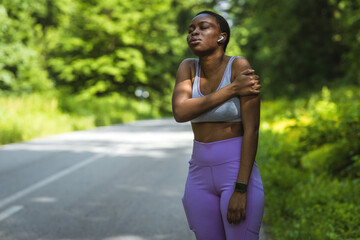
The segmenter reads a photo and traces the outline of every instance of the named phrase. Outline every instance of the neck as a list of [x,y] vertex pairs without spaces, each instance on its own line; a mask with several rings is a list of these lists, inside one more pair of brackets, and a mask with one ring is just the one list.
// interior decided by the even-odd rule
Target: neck
[[225,58],[226,60],[225,55],[223,51],[218,51],[210,55],[200,56],[199,57],[199,61],[203,74],[204,72],[205,78],[207,75],[209,76],[219,71],[217,70],[222,67],[222,63],[223,65]]

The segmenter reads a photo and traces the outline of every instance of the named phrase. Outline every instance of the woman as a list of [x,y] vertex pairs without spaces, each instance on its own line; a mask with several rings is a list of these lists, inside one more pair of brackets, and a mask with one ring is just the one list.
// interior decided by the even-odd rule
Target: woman
[[193,19],[190,25],[187,40],[190,49],[200,59],[186,59],[180,64],[177,74],[173,95],[173,114],[176,121],[183,122],[191,120],[194,137],[194,143],[192,157],[189,163],[189,174],[186,182],[184,195],[182,199],[189,226],[198,240],[251,240],[259,238],[259,231],[262,219],[264,206],[264,196],[261,178],[255,159],[257,147],[260,110],[259,85],[259,77],[255,75],[246,58],[225,56],[225,50],[230,38],[230,30],[228,24],[224,18],[217,14],[209,11],[204,11],[197,14]]

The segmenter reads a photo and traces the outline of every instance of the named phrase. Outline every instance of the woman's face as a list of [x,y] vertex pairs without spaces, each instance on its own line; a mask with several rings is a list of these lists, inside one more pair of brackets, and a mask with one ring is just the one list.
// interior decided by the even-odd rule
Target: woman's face
[[227,34],[221,33],[219,25],[214,17],[210,15],[206,14],[200,14],[193,18],[189,28],[187,39],[188,45],[192,52],[196,55],[202,55],[201,53],[211,52],[217,49],[222,47],[218,45],[218,41],[221,36],[225,36],[222,42],[224,42]]

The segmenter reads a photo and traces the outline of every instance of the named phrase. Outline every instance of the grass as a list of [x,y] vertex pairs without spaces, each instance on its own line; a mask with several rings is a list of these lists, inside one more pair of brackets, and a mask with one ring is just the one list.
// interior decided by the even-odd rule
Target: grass
[[61,96],[57,93],[53,92],[47,93],[36,93],[28,95],[16,96],[0,96],[0,144],[6,144],[28,140],[34,138],[47,136],[55,134],[79,130],[90,129],[99,126],[103,126],[113,124],[130,122],[135,120],[142,119],[160,117],[160,112],[150,104],[146,102],[141,102],[121,96],[118,94],[114,94],[99,98],[85,95],[65,96]]

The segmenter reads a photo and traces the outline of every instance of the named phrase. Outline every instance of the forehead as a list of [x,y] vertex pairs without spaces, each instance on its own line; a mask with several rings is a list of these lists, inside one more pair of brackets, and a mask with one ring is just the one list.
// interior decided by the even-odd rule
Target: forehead
[[193,24],[197,24],[201,22],[208,22],[214,24],[214,25],[218,25],[218,24],[215,17],[208,14],[201,14],[196,16],[192,19],[191,24],[191,25]]

